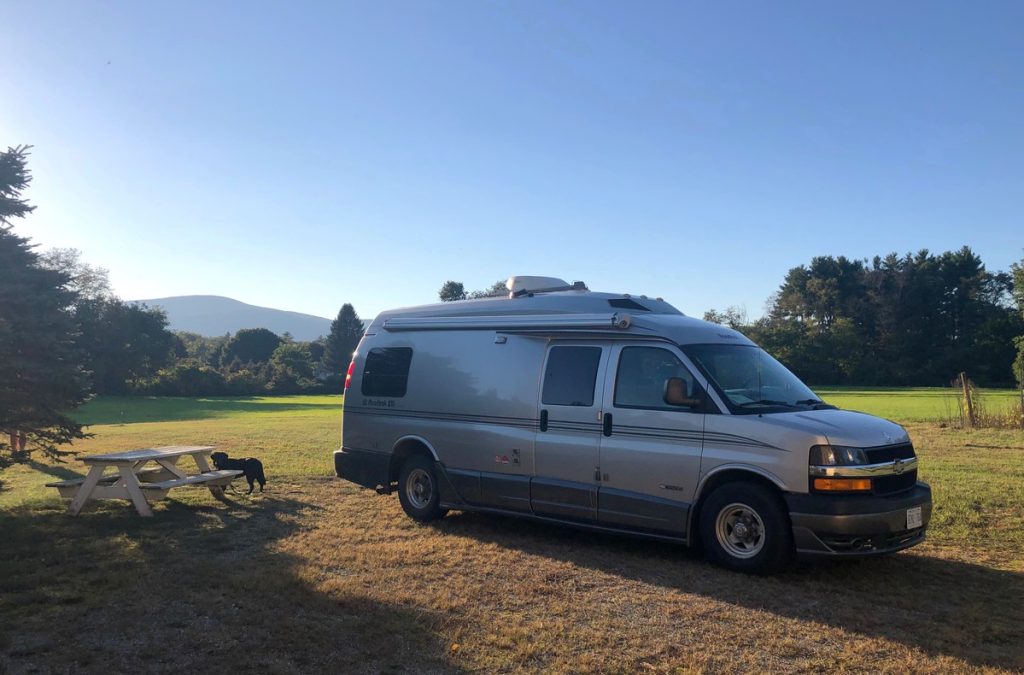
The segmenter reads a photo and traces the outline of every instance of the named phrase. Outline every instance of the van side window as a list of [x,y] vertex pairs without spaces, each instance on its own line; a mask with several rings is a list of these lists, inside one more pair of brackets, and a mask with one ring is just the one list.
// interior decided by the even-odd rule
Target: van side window
[[556,405],[589,407],[593,405],[597,373],[599,368],[602,349],[598,347],[563,346],[550,348],[542,394],[542,403],[546,405]]
[[402,346],[401,348],[379,348],[370,350],[367,356],[363,372],[361,390],[364,396],[401,397],[406,395],[409,372],[413,350]]
[[682,378],[686,383],[688,395],[694,396],[695,383],[692,375],[673,353],[663,348],[651,347],[626,347],[621,351],[616,378],[614,401],[614,406],[654,409],[680,410],[664,402],[665,383],[670,378],[675,377]]

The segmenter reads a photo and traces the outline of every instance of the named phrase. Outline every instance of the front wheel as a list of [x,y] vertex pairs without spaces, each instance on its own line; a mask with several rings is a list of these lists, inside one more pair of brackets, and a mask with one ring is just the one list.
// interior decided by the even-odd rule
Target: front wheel
[[404,511],[412,518],[421,522],[427,522],[445,516],[446,510],[440,507],[440,497],[437,479],[433,461],[421,455],[413,455],[403,465],[399,474],[399,499]]
[[702,542],[709,558],[716,563],[733,570],[751,573],[768,573],[778,571],[791,559],[793,552],[791,527],[778,495],[758,484],[750,482],[727,483],[715,490],[701,507],[699,528]]

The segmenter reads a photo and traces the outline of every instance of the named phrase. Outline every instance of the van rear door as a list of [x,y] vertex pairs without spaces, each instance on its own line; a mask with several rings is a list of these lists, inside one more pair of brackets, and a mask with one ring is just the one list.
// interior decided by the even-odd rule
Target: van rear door
[[598,342],[559,342],[550,343],[546,355],[540,393],[540,426],[534,449],[534,475],[531,481],[531,506],[535,514],[575,520],[593,522],[597,517],[597,476],[602,427],[600,414],[610,344]]
[[688,396],[700,396],[701,386],[685,363],[683,355],[670,344],[635,343],[614,345],[611,351],[604,390],[603,415],[606,422],[599,452],[601,476],[598,499],[598,522],[609,526],[634,528],[680,536],[686,534],[688,510],[699,478],[705,414],[699,409],[671,406],[664,401],[666,382],[670,377],[684,380]]

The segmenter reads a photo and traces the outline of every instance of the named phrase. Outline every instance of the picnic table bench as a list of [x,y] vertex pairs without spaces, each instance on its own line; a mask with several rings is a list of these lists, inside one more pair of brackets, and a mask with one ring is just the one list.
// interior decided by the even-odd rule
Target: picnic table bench
[[[153,514],[148,502],[165,498],[170,490],[181,486],[206,485],[217,499],[222,498],[224,487],[244,472],[240,470],[215,470],[210,467],[209,456],[214,450],[214,446],[167,446],[88,456],[81,458],[90,469],[84,478],[48,483],[47,487],[58,488],[61,497],[70,498],[69,513],[76,516],[88,501],[100,499],[128,499],[133,503],[140,516],[149,517]],[[177,464],[183,456],[192,456],[200,473],[189,475]],[[116,469],[116,473],[104,475],[111,468]],[[158,466],[145,466],[151,462]]]

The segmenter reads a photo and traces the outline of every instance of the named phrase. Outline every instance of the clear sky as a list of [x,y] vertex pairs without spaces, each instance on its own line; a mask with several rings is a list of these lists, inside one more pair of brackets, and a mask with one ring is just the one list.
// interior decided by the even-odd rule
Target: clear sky
[[1024,254],[1024,2],[859,2],[746,3],[620,2],[185,2],[1,0],[0,10],[0,145],[33,144],[31,199],[39,209],[16,230],[42,245],[79,247],[86,261],[109,269],[115,289],[125,299],[217,293],[255,304],[331,316],[348,301],[366,318],[385,308],[433,301],[446,278],[477,289],[514,273],[585,280],[592,289],[661,295],[689,314],[738,304],[757,317],[788,269],[823,253],[853,256],[972,246],[992,269],[1005,269]]

